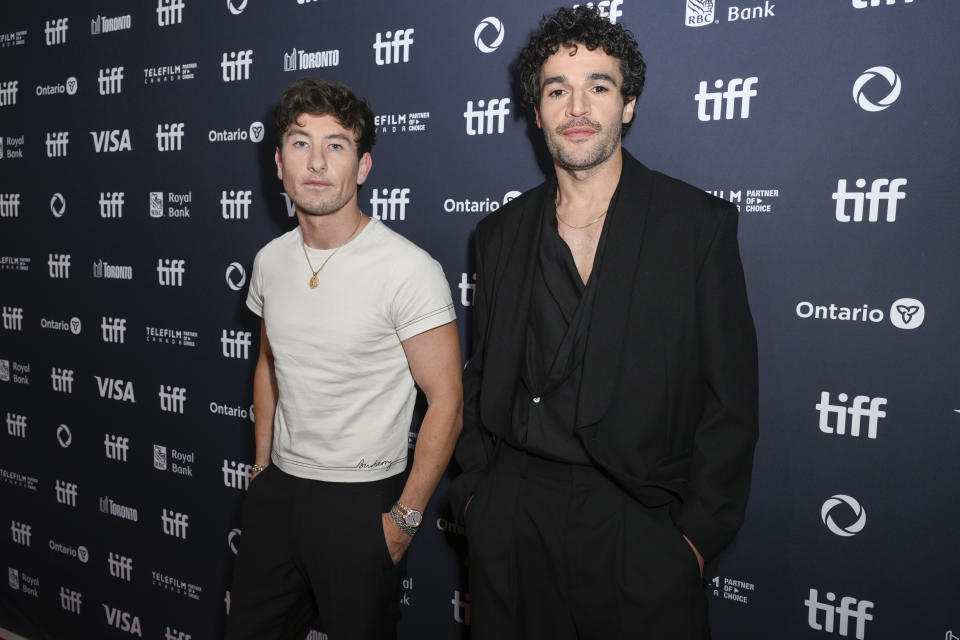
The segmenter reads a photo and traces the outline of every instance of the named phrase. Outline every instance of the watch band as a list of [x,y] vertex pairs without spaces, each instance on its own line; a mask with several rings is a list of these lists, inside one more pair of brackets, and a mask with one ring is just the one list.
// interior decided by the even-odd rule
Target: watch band
[[407,524],[396,503],[394,504],[389,513],[391,519],[395,522],[402,532],[410,536],[414,536],[418,530],[418,527],[413,527]]

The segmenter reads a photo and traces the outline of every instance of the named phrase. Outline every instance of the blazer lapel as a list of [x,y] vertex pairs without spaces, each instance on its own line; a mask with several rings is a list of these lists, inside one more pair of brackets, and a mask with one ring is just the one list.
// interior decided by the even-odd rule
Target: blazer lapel
[[608,237],[597,284],[598,286],[588,335],[575,425],[578,429],[596,424],[604,415],[610,401],[620,361],[621,347],[628,323],[628,313],[648,209],[650,205],[652,173],[624,149],[622,172],[608,232]]

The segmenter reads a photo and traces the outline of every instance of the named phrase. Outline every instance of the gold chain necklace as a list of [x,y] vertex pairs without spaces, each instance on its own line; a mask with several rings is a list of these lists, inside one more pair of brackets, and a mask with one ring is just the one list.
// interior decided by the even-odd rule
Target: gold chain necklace
[[573,225],[564,220],[560,215],[558,210],[559,200],[559,191],[557,191],[555,198],[555,213],[558,220],[566,226],[577,230],[589,227],[598,222],[607,214],[608,210],[606,210],[596,218],[584,225],[578,226]]
[[312,276],[308,282],[310,289],[315,289],[319,286],[318,274],[335,254],[346,244],[350,241],[359,228],[363,220],[363,216],[361,212],[357,224],[349,236],[342,244],[335,248],[331,254],[324,260],[320,267],[314,270],[311,261],[307,252],[307,247],[304,240],[302,241],[303,251],[309,267],[312,272]]

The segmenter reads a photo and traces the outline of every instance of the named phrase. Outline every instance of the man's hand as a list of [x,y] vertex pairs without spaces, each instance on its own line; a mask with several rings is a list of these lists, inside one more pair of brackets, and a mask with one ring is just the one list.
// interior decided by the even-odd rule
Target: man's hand
[[389,513],[382,513],[382,520],[384,536],[392,561],[396,565],[404,555],[412,540],[412,537],[403,532],[392,519]]
[[683,537],[690,547],[694,553],[696,557],[699,567],[700,573],[700,577],[703,577],[704,562],[703,558],[697,549],[687,536],[683,533]]

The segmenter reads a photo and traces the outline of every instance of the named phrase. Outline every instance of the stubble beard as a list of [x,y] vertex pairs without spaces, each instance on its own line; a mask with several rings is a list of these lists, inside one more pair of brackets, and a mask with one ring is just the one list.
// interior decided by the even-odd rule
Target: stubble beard
[[[545,142],[556,164],[565,170],[576,171],[589,170],[601,164],[611,157],[616,150],[622,134],[622,127],[615,131],[604,133],[604,127],[600,124],[585,120],[575,120],[555,128],[553,134],[547,135],[545,132]],[[594,143],[592,148],[584,156],[571,154],[559,143],[563,138],[563,132],[569,128],[587,126],[594,128],[598,135],[598,139]]]

